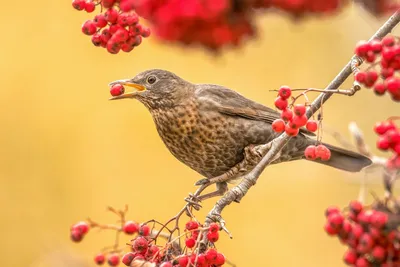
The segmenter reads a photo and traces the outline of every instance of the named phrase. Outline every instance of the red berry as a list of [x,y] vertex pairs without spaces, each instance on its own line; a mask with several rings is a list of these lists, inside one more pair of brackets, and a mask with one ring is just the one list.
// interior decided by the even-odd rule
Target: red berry
[[306,158],[306,159],[311,160],[315,160],[316,158],[316,146],[312,145],[310,145],[305,149],[304,154]]
[[135,47],[131,45],[124,43],[126,44],[122,44],[121,46],[121,50],[128,53],[129,52],[131,52],[134,48]]
[[354,213],[357,214],[361,212],[363,208],[363,206],[361,202],[357,201],[351,201],[349,205],[350,210]]
[[371,216],[370,223],[371,221],[371,225],[377,228],[383,228],[387,222],[388,220],[388,215],[385,213],[378,211],[374,211]]
[[215,261],[215,265],[218,266],[223,266],[221,265],[225,264],[225,258],[223,254],[219,253],[218,252],[217,257]]
[[280,109],[278,110],[283,110],[287,108],[288,104],[288,101],[285,99],[281,99],[283,98],[279,97],[275,99],[275,104],[276,108]]
[[279,133],[284,131],[285,129],[285,122],[281,119],[277,119],[272,123],[272,127],[275,132]]
[[110,266],[117,266],[119,263],[120,259],[118,254],[111,254],[110,256],[109,254],[107,261]]
[[343,258],[344,262],[349,265],[352,265],[356,263],[357,257],[357,252],[353,250],[349,249],[351,250],[347,250]]
[[385,36],[382,40],[382,42],[381,40],[383,46],[385,46],[389,47],[394,45],[395,44],[395,40],[393,36]]
[[307,116],[303,114],[304,115],[298,116],[299,115],[295,115],[290,123],[292,127],[296,128],[300,128],[306,125],[308,120]]
[[309,130],[311,132],[315,132],[318,128],[318,124],[317,122],[313,120],[309,120],[306,125],[307,130]]
[[306,109],[305,105],[301,104],[296,104],[293,109],[294,110],[294,114],[298,116],[299,116],[299,117],[304,115],[306,111]]
[[116,23],[118,19],[119,13],[118,15],[118,11],[112,8],[110,9],[109,9],[105,12],[105,16],[106,20],[112,24]]
[[179,262],[179,266],[182,267],[187,267],[189,262],[189,260],[188,256],[184,255],[180,257],[178,261]]
[[393,94],[394,93],[396,93],[399,89],[400,91],[400,79],[396,77],[392,76],[386,80],[386,86],[388,91]]
[[328,224],[325,224],[324,228],[326,233],[331,236],[333,236],[338,234],[338,230],[332,227],[331,224],[327,223]]
[[331,206],[333,207],[328,207],[325,212],[325,216],[327,217],[332,214],[336,213],[340,213],[340,209],[337,207]]
[[185,243],[188,248],[192,248],[194,247],[196,243],[195,239],[191,238],[187,238],[189,239],[186,239]]
[[101,265],[104,264],[105,260],[105,258],[104,254],[99,254],[95,256],[94,260],[97,265]]
[[217,240],[218,242],[219,237],[219,233],[217,232],[208,232],[207,234],[207,238],[210,242],[215,243]]
[[161,264],[160,267],[173,267],[173,265],[169,262],[165,262]]
[[104,8],[110,8],[114,5],[115,1],[116,0],[102,0],[102,4]]
[[332,227],[337,228],[338,228],[342,227],[344,219],[343,215],[339,213],[334,213],[330,215],[329,215],[327,219],[329,223],[330,223]]
[[127,234],[133,234],[137,232],[138,232],[139,228],[139,225],[136,223],[132,221],[126,221],[123,227],[123,231]]
[[107,26],[107,21],[104,15],[103,14],[99,14],[95,16],[93,20],[95,24],[96,27],[101,28],[105,28],[103,27]]
[[358,72],[357,72],[355,76],[355,80],[360,83],[364,83],[366,80],[367,76],[366,72],[360,71]]
[[386,136],[391,146],[396,145],[394,144],[400,143],[400,131],[396,129],[397,130],[391,129],[387,131],[385,136]]
[[121,47],[119,43],[114,41],[112,39],[107,42],[107,46],[106,47],[108,52],[112,54],[116,54],[120,51]]
[[371,255],[376,261],[381,262],[385,260],[386,255],[386,251],[383,247],[379,246],[375,246],[372,251],[371,254]]
[[84,222],[85,221],[81,221],[75,224],[71,227],[71,230],[77,229],[80,233],[85,234],[89,231],[89,227],[88,223]]
[[136,251],[140,253],[145,252],[147,251],[148,247],[148,242],[146,238],[141,236],[138,236],[133,242],[132,248]]
[[143,225],[141,225],[139,229],[139,234],[143,236],[147,236],[149,235],[151,230],[149,226],[145,224]]
[[326,161],[330,159],[331,155],[331,153],[329,149],[324,145],[321,144],[316,147],[316,157],[321,159],[322,161]]
[[78,9],[76,10],[81,10],[85,9],[86,4],[85,0],[73,0],[72,3],[73,8]]
[[92,43],[96,46],[101,46],[102,42],[101,34],[97,33],[95,33],[92,37],[91,39]]
[[127,30],[123,28],[118,29],[115,33],[114,35],[113,33],[113,39],[114,37],[116,41],[121,43],[126,41],[127,39],[128,41],[129,35],[129,34]]
[[214,264],[216,262],[218,253],[215,249],[208,249],[205,254],[206,262],[209,264]]
[[381,76],[386,79],[387,78],[388,78],[392,76],[393,76],[394,72],[394,69],[392,68],[382,68],[381,71]]
[[125,91],[125,87],[124,89],[123,85],[119,84],[116,84],[112,85],[112,86],[110,90],[111,95],[113,96],[117,96],[122,95]]
[[365,57],[366,61],[370,63],[373,63],[375,61],[376,57],[375,53],[371,50],[370,52],[369,50]]
[[209,226],[209,231],[212,232],[216,232],[220,230],[219,225],[216,223],[211,223]]
[[286,110],[283,110],[281,114],[281,118],[285,121],[289,121],[292,120],[293,116],[293,112],[289,109],[284,109]]
[[382,51],[381,55],[382,53],[382,59],[383,57],[382,64],[381,62],[382,67],[386,67],[388,66],[383,66],[383,62],[385,62],[385,61],[389,62],[395,57],[395,53],[393,49],[391,48],[389,48],[385,47],[385,49],[384,47]]
[[378,83],[376,84],[375,84],[373,89],[375,94],[378,95],[383,95],[386,91],[386,87],[385,83]]
[[146,257],[148,258],[153,257],[160,251],[159,247],[156,245],[151,245],[148,249],[146,253]]
[[370,223],[371,217],[371,212],[369,211],[361,211],[357,216],[357,220],[360,224],[367,225]]
[[374,85],[374,84],[377,80],[379,76],[377,72],[375,71],[369,71],[365,74],[367,74],[365,83],[364,84],[368,87],[370,87]]
[[390,145],[389,139],[384,136],[383,136],[379,137],[379,138],[377,142],[377,147],[382,150],[385,150],[389,149]]
[[374,241],[371,235],[367,233],[365,233],[360,237],[359,244],[357,247],[357,251],[361,253],[365,253],[370,252],[374,244]]
[[121,262],[127,266],[130,266],[131,264],[131,263],[135,257],[135,254],[133,252],[129,252],[127,253],[123,256],[121,261],[123,261]]
[[198,228],[199,226],[199,224],[195,221],[190,221],[188,222],[187,222],[185,226],[187,230],[194,230]]
[[379,40],[373,40],[370,42],[371,50],[376,53],[380,53],[382,49],[382,42]]
[[72,229],[70,235],[71,240],[75,242],[79,242],[83,239],[84,235],[80,230],[76,229]]
[[146,38],[150,36],[151,33],[150,28],[146,27],[143,27],[143,28],[140,33],[142,37]]
[[94,2],[87,2],[85,6],[85,11],[89,13],[93,12],[95,10],[95,6],[96,7]]
[[371,46],[368,42],[363,40],[364,41],[359,41],[356,46],[355,53],[357,55],[361,57],[364,57],[367,53],[367,52],[371,50]]
[[282,99],[286,99],[290,98],[291,94],[291,90],[289,86],[281,86],[278,92],[279,95]]
[[82,32],[87,35],[92,35],[96,33],[97,29],[97,28],[94,22],[90,20],[86,21],[82,26]]
[[286,125],[285,128],[285,133],[289,136],[296,136],[299,132],[299,128],[293,127],[294,126],[290,124],[292,123],[290,123]]
[[371,265],[368,260],[362,257],[361,257],[356,260],[355,267],[367,267],[371,266]]

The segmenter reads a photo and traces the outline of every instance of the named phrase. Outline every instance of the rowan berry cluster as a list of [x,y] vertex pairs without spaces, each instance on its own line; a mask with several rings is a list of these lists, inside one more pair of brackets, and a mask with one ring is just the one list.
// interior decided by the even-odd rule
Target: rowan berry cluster
[[400,101],[400,78],[398,77],[400,69],[400,44],[398,39],[392,36],[387,36],[381,40],[373,40],[369,42],[365,41],[360,41],[357,45],[355,51],[356,55],[357,55],[365,60],[370,64],[367,70],[358,72],[355,76],[355,80],[367,88],[372,88],[376,95],[383,95],[387,92],[393,101]]
[[100,13],[95,16],[93,20],[87,20],[82,26],[82,31],[84,34],[92,36],[92,43],[96,46],[106,48],[109,53],[116,54],[121,51],[128,52],[132,51],[135,47],[140,45],[142,41],[142,37],[148,37],[150,34],[150,29],[144,26],[139,23],[139,16],[134,11],[132,4],[135,1],[129,0],[73,0],[72,3],[73,7],[78,10],[84,10],[89,13],[95,11],[96,6],[100,6],[101,10]]
[[377,143],[377,148],[384,151],[392,151],[393,155],[387,162],[387,167],[390,169],[400,169],[400,128],[396,125],[392,119],[381,122],[376,123],[374,129],[375,133],[379,135]]
[[[284,132],[290,136],[295,136],[299,133],[301,128],[305,126],[308,131],[313,132],[318,131],[318,122],[314,120],[309,120],[306,115],[306,104],[294,104],[298,97],[292,97],[292,90],[287,86],[282,86],[278,92],[278,96],[275,100],[275,107],[281,111],[281,119],[277,119],[272,123],[272,127],[275,132],[279,133]],[[304,153],[305,157],[309,160],[314,160],[318,159],[325,160],[329,160],[331,155],[330,151],[325,145],[321,144],[316,146],[315,145],[311,145],[306,148]],[[289,99],[292,99],[291,103],[289,105]]]
[[[157,223],[162,227],[158,230],[155,229],[156,221],[139,224],[133,221],[125,221],[125,215],[126,211],[117,211],[111,208],[109,209],[115,213],[120,217],[121,225],[103,225],[95,222],[89,219],[88,222],[79,222],[73,225],[70,230],[71,240],[75,242],[81,242],[84,235],[88,233],[89,228],[95,228],[113,230],[119,234],[122,233],[133,236],[129,243],[122,247],[119,246],[117,237],[115,245],[108,249],[104,249],[94,257],[94,262],[98,265],[102,265],[106,263],[110,266],[117,266],[121,263],[127,266],[132,266],[134,262],[142,264],[146,262],[154,264],[153,266],[168,267],[215,267],[224,265],[225,261],[225,257],[214,248],[208,247],[218,241],[219,237],[220,226],[216,223],[212,223],[206,227],[191,219],[186,223],[184,233],[178,236],[172,236],[173,232],[164,225]],[[207,247],[200,252],[200,245],[204,241]],[[182,248],[180,240],[186,238]],[[165,233],[161,230],[167,230]],[[153,227],[149,227],[152,223]]]
[[392,207],[389,206],[387,200],[384,205],[383,202],[377,201],[372,206],[365,206],[358,201],[352,201],[346,209],[342,212],[336,207],[331,207],[327,209],[325,214],[327,219],[324,229],[331,236],[337,236],[342,244],[346,245],[348,249],[345,253],[343,259],[347,265],[358,267],[381,266],[400,266],[400,233],[397,228],[399,222],[400,216],[397,204]]

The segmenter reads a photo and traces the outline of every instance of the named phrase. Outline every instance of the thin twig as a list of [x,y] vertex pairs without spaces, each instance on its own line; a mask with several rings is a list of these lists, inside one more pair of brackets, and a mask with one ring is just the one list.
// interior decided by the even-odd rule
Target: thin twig
[[[245,196],[249,189],[256,184],[258,178],[263,171],[275,158],[275,157],[287,143],[289,141],[290,137],[284,133],[272,141],[272,146],[257,165],[247,174],[243,176],[243,178],[241,182],[230,190],[220,199],[216,203],[208,215],[205,224],[208,225],[214,216],[219,216],[225,207],[234,201],[238,201]],[[358,67],[362,62],[362,60],[354,55],[348,63],[326,88],[327,92],[323,92],[316,98],[308,109],[306,114],[309,119],[334,93],[328,91],[330,90],[335,90],[351,75],[353,71],[358,72]],[[370,40],[382,38],[392,31],[400,21],[400,11],[397,11],[394,15],[390,17],[386,23],[372,36]],[[259,147],[261,149],[268,144]]]

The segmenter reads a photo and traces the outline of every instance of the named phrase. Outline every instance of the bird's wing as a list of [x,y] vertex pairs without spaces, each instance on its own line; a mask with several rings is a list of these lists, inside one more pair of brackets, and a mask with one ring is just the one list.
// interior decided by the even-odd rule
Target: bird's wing
[[[239,116],[247,119],[260,121],[264,121],[270,124],[275,120],[280,118],[280,113],[275,110],[255,102],[230,89],[218,85],[208,84],[198,84],[196,87],[195,96],[208,104],[207,107],[215,110],[221,113],[232,116]],[[308,135],[313,136],[314,134],[302,127],[301,132]]]

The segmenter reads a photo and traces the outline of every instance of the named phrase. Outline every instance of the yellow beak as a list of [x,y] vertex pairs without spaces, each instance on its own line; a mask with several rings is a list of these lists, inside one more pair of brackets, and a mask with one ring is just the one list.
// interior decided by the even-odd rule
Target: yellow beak
[[115,84],[120,84],[124,86],[131,87],[132,87],[137,90],[131,92],[127,92],[121,95],[110,98],[109,100],[114,100],[127,98],[131,98],[139,92],[147,90],[145,89],[147,88],[142,85],[130,82],[129,80],[118,80],[113,82],[112,82],[108,85],[111,86]]

